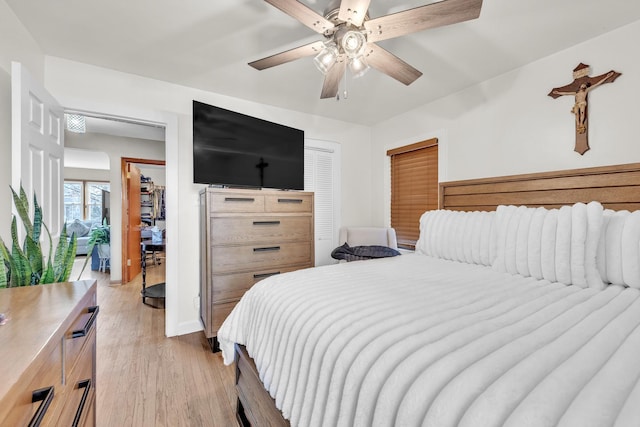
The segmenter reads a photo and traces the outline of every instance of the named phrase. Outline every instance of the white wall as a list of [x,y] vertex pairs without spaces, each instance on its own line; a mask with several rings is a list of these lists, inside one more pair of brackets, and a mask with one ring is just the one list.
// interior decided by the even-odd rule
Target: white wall
[[[162,186],[166,186],[165,167],[163,166],[153,166],[141,164],[138,167],[143,175],[150,178],[155,185]],[[164,150],[164,143],[161,143],[163,147]]]
[[65,167],[63,174],[65,180],[92,181],[97,181],[110,182],[111,177],[109,170],[97,169],[73,168],[69,167]]
[[[198,250],[198,192],[204,186],[192,184],[192,100],[197,100],[304,130],[307,138],[336,141],[341,144],[343,164],[342,173],[342,223],[356,224],[370,222],[371,188],[369,181],[370,172],[370,128],[277,108],[133,75],[52,57],[46,57],[45,85],[61,102],[64,106],[72,108],[90,103],[98,110],[105,105],[133,109],[158,112],[166,111],[178,115],[178,139],[177,156],[167,156],[167,179],[176,171],[179,191],[176,205],[167,204],[167,211],[177,212],[178,230],[171,230],[178,237],[177,260],[180,272],[178,311],[176,333],[188,333],[199,326],[197,306],[193,303],[198,294],[199,273]],[[112,203],[118,196],[112,192]],[[174,149],[167,144],[167,150]]]
[[11,61],[21,61],[30,71],[35,79],[42,81],[44,72],[44,56],[37,44],[8,6],[4,0],[0,0],[0,235],[6,242],[10,237],[11,207],[12,207],[11,194],[9,188],[11,184]]
[[110,185],[112,254],[111,259],[111,282],[122,281],[122,193],[121,170],[121,157],[127,157],[158,160],[165,160],[165,144],[161,142],[142,139],[115,136],[96,133],[83,134],[70,132],[65,133],[65,146],[74,148],[105,152],[109,157],[110,168],[108,172]]
[[[438,135],[440,142],[446,146],[440,178],[444,181],[606,165],[640,162],[640,146],[637,128],[638,99],[640,99],[640,58],[637,54],[637,41],[640,37],[640,21],[631,24],[498,77],[436,101],[376,125],[373,129],[372,164],[372,181],[374,189],[386,189],[387,170],[386,149]],[[589,94],[589,138],[591,150],[582,156],[574,152],[575,132],[574,117],[570,112],[575,100],[568,95],[555,100],[547,95],[552,88],[566,85],[573,81],[572,70],[581,62],[591,65],[593,76],[605,73],[612,69],[623,74],[614,83],[601,86]],[[388,224],[389,191],[373,192],[373,221],[380,225]]]

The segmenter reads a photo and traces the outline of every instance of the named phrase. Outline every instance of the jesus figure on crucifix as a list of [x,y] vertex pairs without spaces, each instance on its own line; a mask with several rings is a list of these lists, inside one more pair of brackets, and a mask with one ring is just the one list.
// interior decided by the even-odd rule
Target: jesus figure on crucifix
[[571,95],[575,96],[575,102],[571,112],[575,115],[576,135],[575,151],[582,155],[589,149],[588,138],[588,95],[590,91],[599,86],[606,83],[611,83],[617,79],[621,74],[617,72],[613,71],[597,76],[589,77],[589,65],[581,63],[573,71],[574,81],[570,84],[552,89],[548,95],[554,99],[564,95]]
[[609,72],[601,79],[593,84],[587,83],[582,83],[576,92],[571,91],[565,92],[557,90],[553,90],[552,93],[556,95],[575,95],[575,103],[571,111],[576,117],[576,129],[578,133],[585,133],[586,131],[587,98],[589,91],[602,84],[608,79],[613,76],[614,72]]

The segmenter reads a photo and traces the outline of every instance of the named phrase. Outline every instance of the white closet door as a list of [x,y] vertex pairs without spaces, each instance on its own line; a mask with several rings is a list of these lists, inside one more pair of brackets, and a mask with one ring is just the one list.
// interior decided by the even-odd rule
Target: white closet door
[[330,264],[336,262],[330,257],[331,252],[337,245],[337,239],[339,226],[340,202],[340,147],[337,143],[313,140],[305,140],[305,191],[314,191],[315,221],[315,266]]

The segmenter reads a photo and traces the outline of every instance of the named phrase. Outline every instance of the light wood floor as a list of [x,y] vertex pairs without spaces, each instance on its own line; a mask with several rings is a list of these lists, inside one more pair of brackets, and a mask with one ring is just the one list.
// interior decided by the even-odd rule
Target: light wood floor
[[[140,295],[141,283],[140,275],[127,285],[109,285],[109,274],[87,271],[81,277],[98,279],[98,303],[100,307],[97,334],[97,419],[99,427],[124,426],[146,427],[159,426],[236,426],[235,414],[234,367],[224,367],[220,353],[212,354],[202,332],[171,338],[164,337],[164,309],[156,309],[142,304]],[[147,283],[156,283],[164,279],[164,265],[148,267]],[[73,279],[77,278],[80,267],[74,266]]]

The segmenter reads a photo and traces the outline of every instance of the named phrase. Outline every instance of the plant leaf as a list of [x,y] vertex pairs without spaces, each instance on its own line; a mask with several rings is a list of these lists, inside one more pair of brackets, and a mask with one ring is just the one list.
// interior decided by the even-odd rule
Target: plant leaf
[[58,282],[66,282],[69,278],[72,270],[76,252],[77,246],[77,240],[74,232],[73,233],[66,252],[63,262],[64,267],[62,276],[58,278]]
[[54,277],[55,275],[56,281],[64,275],[65,267],[65,258],[69,244],[66,238],[62,239],[62,235],[58,241],[53,261]]
[[[4,251],[0,250],[0,288],[6,288],[8,285],[7,269],[5,264],[5,260]],[[4,243],[2,243],[2,246],[4,246]]]
[[43,217],[42,210],[37,201],[36,196],[34,192],[34,199],[33,197],[34,207],[33,232],[32,237],[34,241],[39,243],[41,232],[42,219]]
[[[31,284],[32,278],[31,276],[32,272],[30,266],[29,261],[14,240],[12,248],[12,254],[11,256],[15,263],[15,266],[12,266],[11,279],[11,286],[27,286]],[[15,217],[14,222],[15,224]]]
[[28,214],[29,212],[29,206],[26,194],[21,184],[20,191],[20,196],[11,188],[14,204],[25,229],[28,235],[33,236],[33,227],[30,219]]
[[32,277],[31,284],[34,285],[40,283],[43,267],[43,263],[42,252],[39,243],[35,242],[30,236],[26,236],[25,239],[26,246],[26,250],[25,255],[29,262],[32,273]]
[[55,276],[53,267],[51,263],[51,260],[48,260],[46,269],[43,273],[41,278],[40,283],[43,284],[55,283]]
[[3,257],[8,265],[8,269],[6,271],[6,276],[7,286],[10,287],[12,286],[12,277],[11,272],[17,269],[16,263],[1,237],[0,240],[0,251]]
[[[53,245],[53,243],[50,232],[48,228],[44,222],[42,224],[47,234],[49,243],[49,252],[47,258],[48,265],[50,265],[52,261]],[[63,231],[66,235],[66,224],[64,224],[63,227]]]
[[83,264],[83,266],[78,276],[77,280],[81,280],[80,279],[88,263],[92,256],[93,250],[95,246],[95,242],[96,241],[92,242],[89,240],[88,244],[87,255]]

